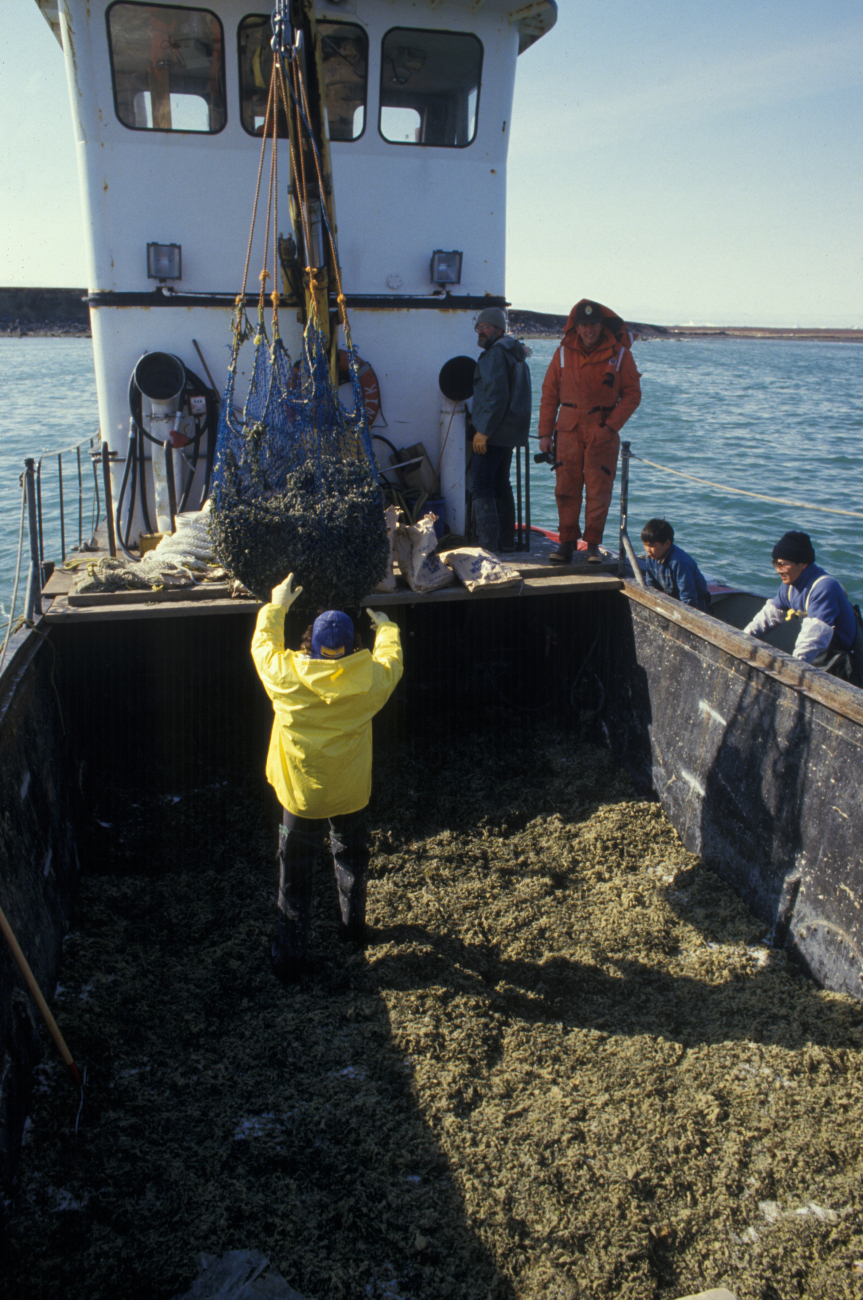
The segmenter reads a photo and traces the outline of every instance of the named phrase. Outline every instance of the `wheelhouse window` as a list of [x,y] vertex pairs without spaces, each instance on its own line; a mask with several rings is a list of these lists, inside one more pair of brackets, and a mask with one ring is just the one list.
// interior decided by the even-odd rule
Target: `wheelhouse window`
[[115,105],[118,118],[127,128],[139,130],[217,133],[224,128],[227,118],[225,86],[223,28],[215,14],[206,10],[120,1],[106,11]]
[[446,147],[465,147],[475,139],[482,60],[482,44],[472,34],[395,28],[385,35],[382,46],[380,107],[380,134],[391,143]]
[[[330,141],[354,141],[364,130],[367,93],[368,40],[365,30],[354,24],[318,21]],[[240,22],[238,33],[242,125],[249,134],[259,135],[263,129],[272,65],[270,15],[249,15]],[[279,111],[278,136],[287,136],[284,114]]]

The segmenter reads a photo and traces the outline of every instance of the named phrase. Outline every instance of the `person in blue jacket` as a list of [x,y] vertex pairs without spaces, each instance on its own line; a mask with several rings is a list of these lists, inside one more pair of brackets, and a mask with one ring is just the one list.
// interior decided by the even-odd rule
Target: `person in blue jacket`
[[647,557],[647,577],[648,585],[703,612],[707,612],[711,604],[706,581],[694,559],[680,547],[674,544],[674,528],[664,519],[652,518],[642,529],[641,537]]
[[775,545],[772,552],[773,565],[782,580],[777,595],[769,600],[742,631],[757,637],[774,625],[797,617],[802,620],[793,652],[794,656],[856,685],[860,685],[861,654],[863,638],[859,630],[859,616],[841,584],[815,563],[815,552],[809,535],[799,531],[788,531]]
[[470,487],[479,545],[490,552],[515,550],[515,507],[510,480],[510,469],[514,448],[527,445],[531,416],[531,377],[526,361],[527,349],[507,332],[506,316],[500,308],[487,308],[479,313],[475,327],[482,354],[475,367],[471,416],[475,432],[472,443],[473,454],[470,469]]

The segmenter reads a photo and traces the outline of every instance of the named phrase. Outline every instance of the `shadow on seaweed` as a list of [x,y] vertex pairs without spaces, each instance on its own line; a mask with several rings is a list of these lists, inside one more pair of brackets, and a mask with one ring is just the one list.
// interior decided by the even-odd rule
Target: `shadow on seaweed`
[[444,1002],[453,995],[468,995],[481,1001],[490,1015],[532,1023],[551,1023],[569,1029],[589,1029],[617,1036],[655,1035],[688,1047],[738,1040],[796,1048],[812,1043],[859,1047],[863,1013],[858,1006],[814,1000],[795,1020],[776,1010],[777,972],[772,966],[718,985],[687,976],[671,975],[636,961],[606,960],[605,968],[556,956],[537,962],[500,958],[493,944],[465,944],[452,934],[440,934],[423,926],[402,925],[377,932],[377,941],[401,944],[403,951],[381,955],[374,968],[379,987],[394,990],[439,989]]
[[417,1106],[410,1065],[393,1044],[385,1002],[363,957],[339,946],[333,864],[321,861],[315,886],[311,977],[299,988],[284,991],[270,972],[267,946],[274,926],[276,819],[270,790],[261,782],[197,791],[193,800],[149,799],[149,865],[133,850],[146,797],[129,795],[128,835],[116,824],[96,874],[86,868],[57,1003],[64,1030],[88,1076],[84,1123],[74,1135],[76,1103],[60,1063],[46,1054],[27,1155],[22,1167],[3,1268],[6,1293],[48,1300],[61,1295],[98,1300],[121,1293],[130,1300],[167,1300],[186,1289],[198,1271],[197,1255],[241,1248],[259,1248],[302,1294],[316,1297],[485,1297],[512,1300],[513,1292],[468,1217],[456,1177]]

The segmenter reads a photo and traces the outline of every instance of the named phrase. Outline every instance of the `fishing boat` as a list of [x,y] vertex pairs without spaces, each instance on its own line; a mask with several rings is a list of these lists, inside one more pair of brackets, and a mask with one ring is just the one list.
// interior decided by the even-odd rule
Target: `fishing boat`
[[[204,8],[123,0],[36,0],[65,54],[88,236],[89,300],[99,408],[96,472],[108,508],[94,545],[139,556],[143,538],[172,531],[177,516],[198,510],[207,498],[238,294],[253,313],[259,301],[258,270],[269,267],[280,296],[281,337],[296,355],[314,295],[339,350],[339,284],[363,368],[363,394],[373,432],[395,455],[433,469],[438,510],[452,534],[467,533],[467,393],[441,379],[447,364],[474,350],[473,322],[479,309],[506,305],[504,251],[507,155],[517,61],[556,21],[554,0],[411,3],[406,0],[306,0],[290,9],[292,46],[307,68],[321,172],[302,193],[290,166],[287,122],[275,188],[279,225],[267,234],[249,220],[259,178],[272,53],[270,14],[234,0],[213,0]],[[589,697],[599,736],[643,790],[658,799],[687,846],[733,886],[783,949],[826,989],[863,996],[861,757],[863,694],[771,645],[741,634],[756,597],[715,586],[713,612],[704,615],[645,588],[627,554],[625,496],[619,549],[598,572],[554,569],[529,517],[529,458],[519,465],[521,584],[493,594],[450,587],[424,596],[406,588],[372,598],[398,620],[409,653],[399,718],[453,703],[478,727],[491,685],[518,692],[525,709],[549,674],[564,674],[567,699]],[[5,813],[3,909],[40,987],[54,986],[94,800],[143,772],[154,789],[206,783],[209,767],[241,770],[258,761],[271,716],[247,653],[258,602],[222,590],[76,595],[71,574],[50,570],[39,550],[34,498],[30,580],[32,623],[12,640],[0,683],[0,775]],[[6,1177],[20,1145],[32,1068],[27,1028],[12,996],[19,976],[6,950],[0,953],[0,1041],[7,1053],[0,1118]],[[244,361],[237,376],[239,397],[250,376]]]

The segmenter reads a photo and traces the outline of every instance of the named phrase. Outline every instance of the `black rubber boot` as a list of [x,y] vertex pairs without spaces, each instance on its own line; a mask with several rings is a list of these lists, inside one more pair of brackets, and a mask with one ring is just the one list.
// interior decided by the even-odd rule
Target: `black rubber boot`
[[297,983],[303,972],[309,940],[313,874],[316,854],[316,841],[320,843],[320,831],[306,827],[303,822],[293,818],[290,827],[283,822],[279,828],[279,863],[278,926],[276,935],[270,946],[270,956],[274,974],[285,985]]
[[573,557],[574,545],[573,541],[559,542],[557,549],[549,553],[549,561],[553,563],[564,564],[570,563]]
[[479,546],[483,549],[496,553],[498,548],[499,521],[495,499],[491,497],[474,497],[474,510]]
[[339,899],[341,940],[361,946],[366,942],[366,921],[367,871],[369,856],[365,817],[363,816],[351,824],[335,826],[331,829],[330,840]]
[[509,484],[503,495],[496,499],[499,527],[499,533],[498,552],[503,553],[510,553],[516,551],[516,538],[515,534],[516,522],[516,513],[514,495],[511,487]]

